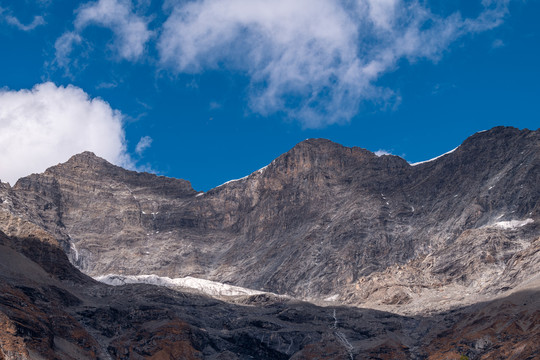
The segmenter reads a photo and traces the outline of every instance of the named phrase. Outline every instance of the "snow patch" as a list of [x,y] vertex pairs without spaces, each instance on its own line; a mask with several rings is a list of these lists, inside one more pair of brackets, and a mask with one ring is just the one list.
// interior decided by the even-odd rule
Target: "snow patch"
[[230,183],[240,181],[245,179],[249,177],[249,175],[248,175],[246,176],[245,176],[241,178],[237,179],[233,179],[226,182],[222,184],[217,186],[216,188],[226,185]]
[[270,164],[268,165],[267,165],[256,171],[255,173],[260,174],[262,174]]
[[534,222],[534,220],[530,218],[523,220],[515,220],[496,222],[498,223],[493,224],[493,226],[504,229],[512,229],[525,226],[526,225]]
[[273,163],[274,161],[271,162],[271,163],[257,170],[250,174],[238,179],[233,179],[226,182],[222,184],[215,187],[216,188],[218,188],[225,185],[230,183],[244,180],[253,175],[256,175],[261,174],[267,169],[269,165]]
[[[337,301],[339,299],[339,295],[337,294],[330,296],[324,299],[324,301]],[[335,313],[334,311],[334,315],[335,317]]]
[[101,276],[95,277],[95,280],[110,285],[117,286],[140,283],[163,286],[175,289],[181,288],[185,288],[197,290],[207,295],[214,296],[227,296],[250,295],[255,295],[264,294],[265,292],[244,288],[203,279],[191,277],[176,278],[162,277],[155,275],[128,275],[108,274]]
[[431,162],[440,158],[453,152],[459,148],[459,146],[443,154],[431,159],[419,162],[414,163],[410,163],[410,166],[416,166],[425,163]]
[[79,257],[79,254],[77,249],[74,243],[72,241],[70,244],[70,247],[73,252],[75,261],[78,261]]

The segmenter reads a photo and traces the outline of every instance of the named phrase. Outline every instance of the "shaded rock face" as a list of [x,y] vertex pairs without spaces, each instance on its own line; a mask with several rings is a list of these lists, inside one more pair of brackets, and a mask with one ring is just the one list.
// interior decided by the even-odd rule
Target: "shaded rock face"
[[[401,266],[413,273],[424,274],[429,266],[422,260],[443,256],[452,260],[457,252],[468,251],[467,232],[472,230],[477,237],[512,238],[509,252],[501,258],[481,244],[472,257],[484,256],[486,267],[492,257],[501,271],[516,260],[513,255],[527,250],[538,236],[540,165],[540,132],[501,127],[473,135],[453,152],[436,160],[413,166],[397,156],[376,156],[365,149],[344,147],[326,140],[313,139],[302,142],[264,168],[243,179],[230,182],[204,193],[193,190],[187,181],[128,171],[112,165],[90,153],[77,154],[66,163],[48,169],[45,173],[20,179],[9,193],[12,211],[56,237],[78,269],[93,276],[114,273],[130,275],[151,274],[173,277],[192,276],[309,299],[322,299],[336,295],[339,300],[360,303],[372,300],[380,304],[404,304],[415,298],[418,287],[435,287],[469,278],[471,285],[486,268],[479,265],[474,273],[466,262],[454,263],[453,276],[444,266],[432,269],[424,284],[412,283],[367,291],[362,283],[383,279],[394,282]],[[512,235],[517,230],[493,225],[505,221],[527,221],[518,236]],[[492,283],[487,291],[502,287],[500,283]],[[504,286],[511,288],[520,283],[511,281]]]
[[[241,296],[227,303],[203,296],[184,293],[149,285],[132,285],[113,287],[96,282],[75,269],[56,245],[46,244],[24,255],[23,249],[34,248],[39,238],[30,239],[10,237],[0,234],[0,360],[25,359],[254,359],[459,359],[463,354],[472,358],[499,358],[530,359],[538,357],[537,339],[540,335],[540,291],[532,290],[515,293],[509,297],[430,316],[402,316],[382,311],[336,306],[319,307],[312,304],[268,295]],[[44,259],[55,259],[63,270],[51,268]]]
[[[321,308],[311,304],[267,296],[238,297],[233,303],[226,303],[202,296],[176,292],[169,289],[146,285],[135,285],[112,287],[96,282],[82,274],[69,263],[57,246],[46,244],[26,256],[20,250],[32,247],[38,239],[25,239],[9,237],[0,232],[0,322],[3,330],[0,334],[0,359],[270,359],[309,358],[313,353],[328,359],[346,358],[367,349],[375,352],[379,342],[385,342],[388,337],[400,334],[402,317],[378,311],[341,308]],[[47,266],[43,258],[55,258],[61,265],[62,273]],[[351,341],[358,349],[350,348]]]

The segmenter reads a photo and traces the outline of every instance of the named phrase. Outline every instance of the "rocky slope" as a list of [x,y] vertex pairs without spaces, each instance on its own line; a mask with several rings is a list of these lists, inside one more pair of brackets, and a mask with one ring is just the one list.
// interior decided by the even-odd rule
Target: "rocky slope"
[[225,302],[203,296],[174,291],[166,288],[140,284],[114,287],[99,283],[84,275],[72,266],[59,246],[37,237],[24,238],[10,237],[0,232],[0,360],[51,359],[342,359],[458,359],[462,356],[481,359],[533,359],[540,355],[537,344],[540,333],[540,292],[536,290],[517,292],[510,297],[429,316],[403,316],[380,311],[339,306],[319,307],[312,304],[265,295],[240,296]]
[[[316,359],[459,359],[463,355],[476,359],[532,359],[540,356],[536,342],[540,335],[540,245],[539,216],[540,132],[500,127],[471,136],[456,150],[440,158],[413,166],[396,156],[376,156],[365,149],[344,147],[326,140],[314,139],[302,142],[263,169],[204,193],[195,191],[187,181],[122,170],[88,152],[74,156],[68,162],[19,180],[13,188],[0,182],[0,340],[0,359]],[[85,274],[123,284],[144,278],[176,289],[140,284],[113,287],[97,282]],[[185,288],[191,285],[206,291],[211,287],[222,301]]]
[[[493,295],[516,287],[535,273],[535,267],[540,261],[538,251],[540,132],[500,127],[473,135],[454,151],[440,158],[413,166],[397,156],[377,156],[365,149],[344,147],[326,140],[312,139],[302,142],[264,168],[242,179],[230,182],[204,193],[193,190],[187,181],[128,171],[112,165],[90,153],[77,154],[67,162],[19,180],[13,188],[2,190],[11,214],[17,214],[58,239],[74,264],[88,275],[156,275],[174,278],[190,276],[317,301],[328,299],[372,306],[389,306],[389,310],[423,311],[427,307],[439,309],[480,299],[467,297],[468,293]],[[445,289],[442,301],[434,299],[434,290]],[[428,296],[435,301],[423,301]]]

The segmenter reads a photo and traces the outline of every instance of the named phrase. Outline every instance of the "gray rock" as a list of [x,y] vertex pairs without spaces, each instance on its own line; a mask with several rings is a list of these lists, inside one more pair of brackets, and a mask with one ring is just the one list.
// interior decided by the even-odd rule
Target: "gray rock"
[[[187,181],[128,171],[110,164],[88,152],[74,156],[68,162],[19,180],[11,191],[14,210],[56,237],[77,267],[92,276],[114,273],[128,275],[151,274],[173,277],[191,276],[313,300],[322,300],[333,296],[354,303],[362,303],[369,300],[386,304],[402,304],[412,299],[418,285],[405,283],[400,289],[383,284],[389,291],[354,290],[367,281],[395,278],[400,265],[410,270],[411,274],[424,273],[427,267],[419,260],[436,258],[430,279],[423,286],[439,287],[445,284],[474,283],[485,267],[477,263],[450,261],[468,253],[472,260],[505,249],[505,256],[495,255],[495,262],[502,272],[514,256],[528,248],[538,235],[540,152],[539,132],[500,127],[473,135],[454,151],[435,160],[412,166],[397,156],[387,155],[379,157],[364,149],[344,147],[324,139],[310,139],[299,144],[264,168],[243,179],[230,182],[204,193],[193,190]],[[470,247],[462,241],[470,231],[507,239],[515,230],[493,226],[504,221],[527,221],[531,221],[508,244],[489,241]],[[489,281],[489,292],[500,288],[513,288],[535,271],[521,268],[522,276],[515,281]],[[433,280],[438,274],[445,274],[444,279]],[[393,270],[390,277],[380,275]]]
[[[227,183],[205,193],[194,191],[189,182],[121,169],[89,153],[77,154],[66,163],[19,180],[13,188],[0,182],[0,353],[0,359],[131,359],[154,358],[224,359],[366,359],[381,358],[404,359],[445,358],[504,358],[527,359],[537,357],[540,317],[540,245],[539,216],[540,132],[500,127],[471,136],[455,151],[432,161],[413,166],[397,156],[378,156],[359,148],[347,148],[323,139],[306,140],[249,177]],[[112,274],[128,275],[192,276],[309,300],[305,302],[269,293],[228,297],[226,302],[198,294],[144,284],[110,287],[85,276]]]

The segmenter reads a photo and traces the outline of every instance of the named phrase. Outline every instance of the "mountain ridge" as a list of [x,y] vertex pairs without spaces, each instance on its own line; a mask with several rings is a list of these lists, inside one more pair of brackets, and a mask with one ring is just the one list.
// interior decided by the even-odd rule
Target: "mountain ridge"
[[[352,303],[377,302],[392,303],[388,296],[401,303],[415,300],[415,289],[406,286],[404,292],[392,286],[388,294],[362,294],[354,290],[360,281],[369,281],[370,276],[380,276],[387,270],[415,263],[415,259],[439,252],[452,245],[467,229],[482,234],[484,226],[503,221],[532,219],[533,224],[526,224],[528,245],[538,220],[538,162],[539,132],[512,128],[498,127],[471,136],[453,152],[435,160],[414,166],[397,156],[378,156],[362,148],[348,148],[326,139],[309,139],[298,144],[263,168],[238,181],[232,181],[203,193],[195,191],[187,181],[128,171],[110,164],[90,153],[74,156],[67,162],[20,180],[12,190],[20,202],[29,202],[39,205],[29,211],[31,219],[58,238],[73,263],[90,275],[99,276],[110,274],[167,276],[173,278],[192,276],[248,288],[316,300],[334,297]],[[512,232],[512,229],[494,229],[498,233]],[[468,268],[461,266],[460,271],[466,273]],[[513,245],[518,253],[518,241]]]

